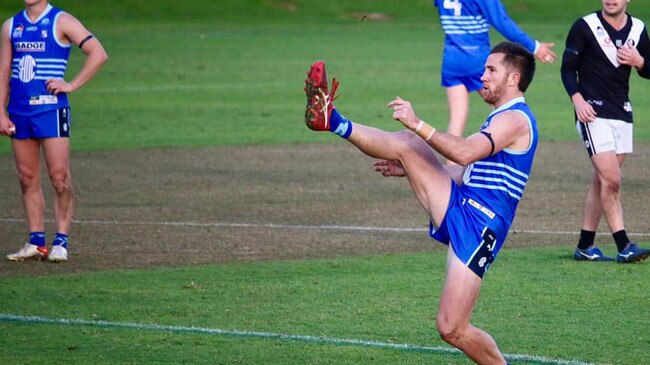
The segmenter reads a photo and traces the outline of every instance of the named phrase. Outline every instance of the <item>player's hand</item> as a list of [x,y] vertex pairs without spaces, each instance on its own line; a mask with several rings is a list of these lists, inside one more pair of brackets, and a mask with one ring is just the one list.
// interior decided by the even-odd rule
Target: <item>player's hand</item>
[[70,83],[64,82],[66,81],[62,79],[58,79],[52,78],[54,79],[49,79],[45,81],[46,87],[48,92],[54,95],[61,93],[69,93],[74,91],[74,87]]
[[643,68],[644,64],[644,59],[639,53],[636,47],[631,46],[626,44],[627,45],[617,48],[617,59],[620,64],[627,65],[635,67],[639,69]]
[[416,128],[420,120],[415,114],[410,102],[402,99],[398,96],[386,106],[393,109],[393,113],[392,117],[396,120],[400,121],[406,128],[413,130]]
[[16,129],[14,124],[6,115],[2,115],[1,117],[0,115],[0,136],[8,136],[12,135],[16,133]]
[[551,50],[554,45],[556,44],[552,43],[544,43],[540,42],[539,47],[535,55],[535,57],[544,63],[553,63],[556,59],[557,57],[555,53]]
[[399,161],[381,160],[382,161],[377,161],[373,163],[375,170],[381,174],[386,177],[403,177],[407,175],[403,167]]
[[577,117],[580,122],[586,123],[593,122],[597,116],[597,114],[593,108],[592,105],[585,101],[584,101],[574,103],[575,112]]

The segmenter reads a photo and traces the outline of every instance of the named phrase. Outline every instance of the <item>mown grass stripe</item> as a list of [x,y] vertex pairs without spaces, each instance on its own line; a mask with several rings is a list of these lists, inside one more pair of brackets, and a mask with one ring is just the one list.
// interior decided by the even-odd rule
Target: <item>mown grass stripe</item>
[[[189,326],[181,326],[131,323],[127,322],[114,322],[99,320],[67,319],[63,318],[52,318],[37,316],[29,316],[0,313],[0,321],[9,322],[68,325],[69,326],[84,326],[110,328],[122,328],[138,330],[186,333],[193,333],[224,336],[268,339],[276,340],[318,344],[319,343],[349,346],[371,347],[376,348],[401,350],[406,351],[458,355],[462,354],[458,349],[445,347],[436,347],[384,342],[356,339],[340,339],[320,336],[298,335],[256,331],[236,330],[227,330],[215,328],[208,328]],[[541,364],[564,365],[598,365],[575,360],[554,359],[531,355],[513,354],[505,354],[506,360]]]

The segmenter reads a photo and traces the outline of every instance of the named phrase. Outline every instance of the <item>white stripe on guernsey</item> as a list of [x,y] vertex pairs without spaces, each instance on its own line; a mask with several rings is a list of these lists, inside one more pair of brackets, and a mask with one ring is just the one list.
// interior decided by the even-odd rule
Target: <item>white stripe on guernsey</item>
[[55,70],[39,70],[39,68],[37,68],[37,72],[36,70],[37,75],[54,75],[63,76],[64,74],[64,72],[63,71]]
[[446,31],[458,30],[475,31],[480,31],[488,29],[489,31],[489,27],[479,26],[468,26],[448,25],[443,25],[443,29]]
[[[327,344],[366,347],[385,349],[394,349],[407,351],[446,354],[462,354],[459,350],[447,347],[437,347],[383,342],[358,339],[341,339],[321,336],[299,335],[292,335],[281,333],[241,330],[227,330],[201,327],[134,323],[126,322],[115,322],[96,320],[90,320],[55,318],[50,318],[38,316],[28,316],[0,313],[0,321],[25,323],[48,324],[71,326],[84,326],[100,328],[117,328],[147,331],[199,334],[247,338],[254,338],[318,344]],[[529,362],[539,364],[562,365],[598,365],[575,360],[555,359],[532,355],[512,354],[503,354],[507,360]]]
[[[63,59],[49,58],[35,58],[36,61],[40,63],[48,63],[61,64],[65,65],[67,64],[67,60]],[[15,58],[11,61],[14,63],[19,63],[21,59],[19,58]]]
[[[383,227],[379,226],[355,226],[333,225],[305,225],[273,223],[211,222],[193,222],[171,221],[127,221],[105,220],[78,220],[74,219],[72,223],[83,225],[130,225],[135,226],[139,225],[156,226],[189,227],[210,227],[217,228],[221,227],[240,228],[249,228],[290,229],[350,231],[369,232],[383,232],[414,233],[429,232],[428,228]],[[512,229],[509,233],[522,234],[563,235],[576,235],[576,231],[572,231],[517,229]],[[24,223],[25,219],[9,218],[0,218],[0,222],[16,223],[17,222]],[[645,237],[650,237],[650,232],[640,233],[627,233],[628,236]],[[608,236],[612,234],[603,232],[598,232],[597,236]],[[47,218],[44,222],[53,223],[54,221]]]
[[[523,194],[523,188],[520,188],[514,185],[507,180],[499,178],[473,175],[470,180],[470,182],[475,181],[482,181],[487,183],[492,186],[501,186],[506,185],[505,187],[508,191],[513,190],[517,192],[521,195]],[[490,184],[488,183],[496,183],[498,184]]]
[[499,185],[487,184],[481,184],[470,181],[470,182],[465,184],[465,185],[474,187],[487,189],[490,190],[501,190],[507,193],[513,198],[517,200],[520,200],[522,196],[510,191],[509,189],[504,186]]
[[481,16],[464,16],[446,15],[442,15],[439,17],[443,20],[449,20],[449,19],[454,20],[458,19],[459,20],[478,21],[482,21],[484,22],[488,21]]
[[448,34],[477,34],[489,32],[489,29],[485,30],[477,31],[449,31],[445,30],[445,33]]
[[44,64],[40,63],[42,64],[37,64],[37,69],[50,69],[65,70],[67,66],[63,65],[58,65]]
[[489,169],[477,168],[476,167],[472,169],[472,172],[479,172],[489,174],[505,176],[507,178],[520,185],[521,186],[525,186],[527,181],[521,180],[505,171]]
[[444,29],[454,28],[455,29],[478,29],[489,28],[489,24],[478,24],[474,23],[470,24],[465,23],[449,22],[443,22],[442,25]]
[[526,179],[527,180],[529,176],[529,175],[518,170],[510,166],[500,163],[491,162],[483,161],[478,161],[474,163],[474,166],[488,166],[497,167],[509,170],[509,171],[518,175]]

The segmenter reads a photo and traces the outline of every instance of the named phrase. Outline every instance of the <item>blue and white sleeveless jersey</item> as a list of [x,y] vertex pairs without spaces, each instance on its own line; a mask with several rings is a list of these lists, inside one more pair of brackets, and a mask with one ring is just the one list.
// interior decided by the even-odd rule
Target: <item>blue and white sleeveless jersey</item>
[[489,35],[491,25],[508,40],[522,44],[525,48],[534,53],[537,43],[521,29],[508,15],[500,0],[434,0],[434,4],[438,10],[442,27],[445,33],[445,43],[442,70],[444,74],[460,76],[481,73],[484,68],[484,64],[491,49]]
[[481,128],[482,131],[489,126],[494,116],[505,111],[516,111],[525,115],[529,122],[531,140],[527,150],[514,150],[504,149],[493,155],[470,164],[467,168],[460,188],[464,196],[470,203],[473,201],[479,203],[478,207],[484,207],[489,213],[499,216],[507,228],[512,224],[518,204],[521,199],[529,178],[538,142],[538,135],[536,119],[526,103],[523,97],[519,97],[496,109],[490,114]]
[[44,112],[69,106],[67,94],[63,93],[56,95],[50,94],[46,88],[45,81],[52,78],[59,78],[63,79],[70,52],[70,44],[63,44],[56,38],[56,21],[62,10],[49,5],[42,14],[34,23],[30,20],[25,11],[21,11],[11,19],[9,28],[12,51],[10,90],[8,110],[10,114],[25,116],[37,115]]

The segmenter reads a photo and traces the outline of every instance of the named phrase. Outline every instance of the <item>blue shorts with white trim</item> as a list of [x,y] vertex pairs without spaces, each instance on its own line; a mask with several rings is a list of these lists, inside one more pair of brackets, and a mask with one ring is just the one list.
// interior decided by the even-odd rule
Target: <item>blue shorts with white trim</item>
[[487,208],[470,198],[466,198],[459,187],[452,181],[451,195],[449,205],[444,219],[440,226],[436,229],[430,221],[429,235],[444,244],[451,245],[457,257],[481,279],[497,255],[507,235],[509,226],[505,225],[502,219]]
[[70,107],[66,107],[48,111],[32,116],[23,116],[11,114],[9,117],[16,126],[16,133],[10,137],[17,139],[37,139],[62,137],[69,138],[70,134]]

